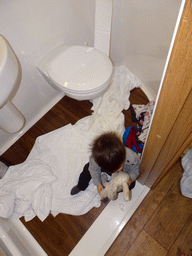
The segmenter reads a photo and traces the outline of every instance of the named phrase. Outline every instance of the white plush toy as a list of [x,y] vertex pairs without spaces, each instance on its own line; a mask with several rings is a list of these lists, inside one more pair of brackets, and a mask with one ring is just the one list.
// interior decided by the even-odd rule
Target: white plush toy
[[130,192],[128,184],[129,176],[126,172],[120,171],[120,172],[112,174],[110,181],[109,182],[106,174],[102,174],[101,177],[102,183],[104,187],[104,188],[101,192],[101,196],[104,198],[108,197],[108,199],[112,200],[116,200],[118,197],[118,192],[124,191],[123,192],[125,201],[130,201],[131,199],[131,192]]

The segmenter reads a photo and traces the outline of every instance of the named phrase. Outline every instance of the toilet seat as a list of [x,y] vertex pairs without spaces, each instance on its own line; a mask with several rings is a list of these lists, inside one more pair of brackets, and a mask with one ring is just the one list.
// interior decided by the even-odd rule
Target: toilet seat
[[91,94],[105,88],[109,85],[113,71],[113,65],[110,59],[102,52],[98,50],[91,47],[85,46],[80,46],[70,46],[64,50],[59,54],[51,61],[47,67],[47,72],[50,79],[59,86],[67,93],[82,94]]

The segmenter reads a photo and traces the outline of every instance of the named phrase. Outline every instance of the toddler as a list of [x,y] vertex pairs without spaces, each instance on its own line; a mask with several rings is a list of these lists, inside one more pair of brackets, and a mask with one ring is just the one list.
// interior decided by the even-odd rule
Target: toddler
[[136,153],[130,149],[124,146],[122,140],[117,133],[113,132],[107,132],[97,137],[93,142],[91,146],[91,155],[88,163],[84,167],[82,172],[79,177],[78,184],[74,187],[73,187],[71,191],[71,195],[74,195],[80,192],[85,190],[89,185],[90,180],[92,179],[94,184],[97,188],[99,195],[103,188],[104,188],[101,181],[101,173],[104,172],[110,175],[123,170],[125,172],[129,174],[130,178],[128,182],[129,189],[132,189],[139,174],[140,161],[140,157]]

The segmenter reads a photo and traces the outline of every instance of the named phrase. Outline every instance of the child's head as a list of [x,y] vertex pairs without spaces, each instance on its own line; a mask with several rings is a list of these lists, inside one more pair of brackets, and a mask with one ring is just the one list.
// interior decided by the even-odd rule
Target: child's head
[[95,161],[101,168],[107,172],[112,173],[118,170],[123,164],[125,160],[125,148],[121,139],[115,132],[109,132],[101,135],[94,140],[92,146],[92,155]]

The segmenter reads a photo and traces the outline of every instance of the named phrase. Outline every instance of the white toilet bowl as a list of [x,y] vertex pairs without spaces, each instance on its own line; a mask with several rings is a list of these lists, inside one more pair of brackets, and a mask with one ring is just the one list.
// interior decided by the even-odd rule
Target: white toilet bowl
[[66,95],[72,98],[79,100],[91,100],[100,97],[108,87],[110,83],[112,77],[113,71],[113,65],[111,61],[107,55],[100,51],[94,48],[86,46],[81,46],[77,45],[75,46],[63,45],[56,48],[49,53],[41,60],[37,66],[38,69],[48,83],[56,89],[62,91]]

